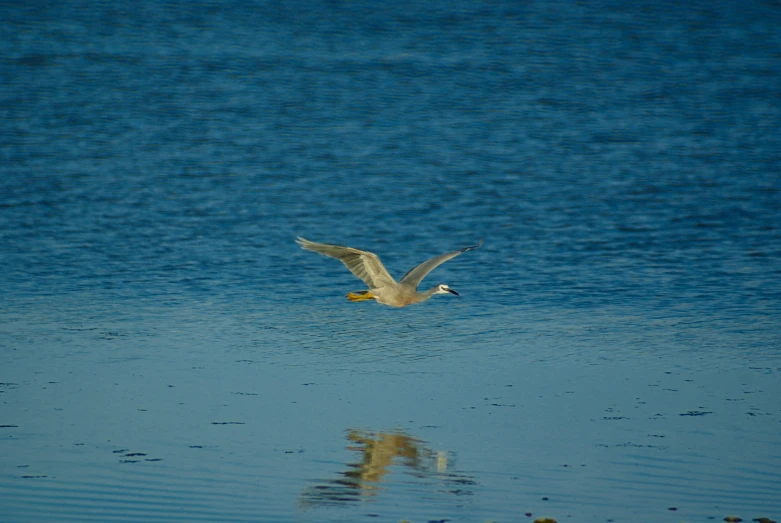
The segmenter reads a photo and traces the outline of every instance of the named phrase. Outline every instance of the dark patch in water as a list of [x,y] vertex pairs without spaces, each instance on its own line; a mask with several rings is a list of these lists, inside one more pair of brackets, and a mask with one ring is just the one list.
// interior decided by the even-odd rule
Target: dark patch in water
[[122,459],[119,460],[119,463],[138,463],[143,461],[150,462],[162,461],[162,458],[154,458],[134,459],[137,458],[141,458],[149,454],[142,452],[132,452],[127,449],[118,449],[111,452],[117,454],[122,454]]

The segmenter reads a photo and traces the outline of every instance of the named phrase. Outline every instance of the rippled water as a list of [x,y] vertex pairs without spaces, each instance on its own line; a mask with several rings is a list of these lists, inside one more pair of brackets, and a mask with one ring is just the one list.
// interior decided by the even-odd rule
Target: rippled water
[[[700,521],[781,517],[781,324],[781,54],[781,10],[771,3],[687,3],[390,4],[71,2],[1,6],[0,155],[0,511],[7,522],[72,521],[522,521],[548,515],[560,521]],[[374,250],[397,277],[425,258],[486,239],[484,245],[441,266],[424,283],[446,282],[460,293],[399,310],[343,299],[363,286],[337,262],[297,248],[295,236]]]

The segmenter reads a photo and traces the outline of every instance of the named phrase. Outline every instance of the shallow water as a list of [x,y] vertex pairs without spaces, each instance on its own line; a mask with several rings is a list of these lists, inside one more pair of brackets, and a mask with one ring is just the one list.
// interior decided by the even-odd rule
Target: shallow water
[[[700,521],[781,517],[781,325],[781,137],[780,10],[769,4],[543,4],[479,6],[465,3],[327,6],[290,4],[115,4],[67,2],[59,6],[2,6],[2,63],[0,143],[0,514],[11,523],[47,521],[516,521],[548,516],[561,521]],[[460,293],[399,310],[343,299],[362,285],[337,262],[297,248],[295,236],[374,250],[396,276],[430,256],[486,240],[483,246],[441,266],[424,283],[446,282]]]

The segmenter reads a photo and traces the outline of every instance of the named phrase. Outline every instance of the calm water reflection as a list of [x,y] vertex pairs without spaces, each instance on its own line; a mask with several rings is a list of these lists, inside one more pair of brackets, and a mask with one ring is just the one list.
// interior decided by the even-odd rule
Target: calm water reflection
[[[475,484],[474,480],[466,476],[457,474],[452,468],[451,459],[446,451],[430,449],[425,443],[402,432],[369,432],[353,429],[348,431],[347,438],[350,443],[348,447],[355,455],[355,461],[347,463],[344,471],[337,478],[311,486],[301,495],[301,504],[304,508],[339,505],[370,501],[381,492],[387,482],[385,476],[394,471],[410,475],[441,490],[446,490],[455,495],[472,495],[469,486]],[[422,483],[418,482],[419,488],[425,488]]]

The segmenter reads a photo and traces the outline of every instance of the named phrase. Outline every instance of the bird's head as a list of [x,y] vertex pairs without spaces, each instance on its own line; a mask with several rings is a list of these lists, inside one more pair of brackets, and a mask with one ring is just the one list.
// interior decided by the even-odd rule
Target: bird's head
[[444,294],[448,293],[456,295],[458,295],[458,293],[450,288],[449,287],[448,285],[444,284],[439,284],[437,287],[437,292],[436,290],[435,294]]

